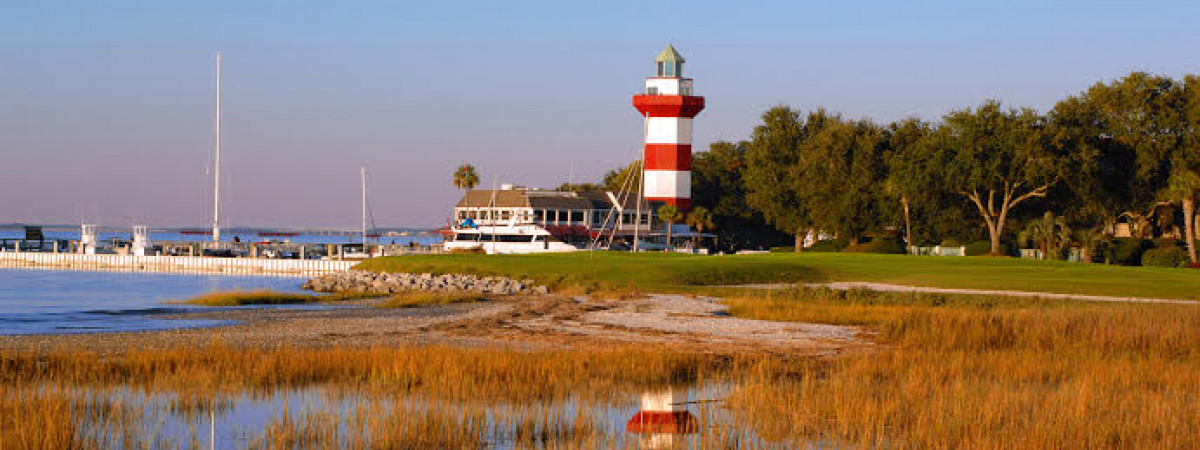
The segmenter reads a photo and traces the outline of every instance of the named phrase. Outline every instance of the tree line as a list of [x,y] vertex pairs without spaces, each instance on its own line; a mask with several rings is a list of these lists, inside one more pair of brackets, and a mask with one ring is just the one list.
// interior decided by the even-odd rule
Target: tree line
[[[849,119],[823,108],[805,112],[784,105],[768,109],[745,142],[714,142],[707,152],[698,153],[693,160],[693,204],[703,208],[718,232],[743,245],[772,243],[783,233],[792,237],[795,251],[802,251],[802,239],[811,233],[828,233],[849,246],[890,236],[905,246],[925,246],[949,242],[985,241],[989,254],[1005,254],[1013,244],[1036,247],[1053,256],[1067,246],[1080,247],[1089,261],[1121,225],[1136,239],[1186,235],[1178,251],[1196,265],[1195,201],[1200,194],[1200,77],[1189,75],[1180,80],[1135,71],[1122,79],[1098,84],[1062,100],[1046,113],[989,101],[975,107],[951,111],[935,122],[909,118],[882,125],[868,119]],[[635,170],[637,164],[614,170],[593,187],[616,188]]]

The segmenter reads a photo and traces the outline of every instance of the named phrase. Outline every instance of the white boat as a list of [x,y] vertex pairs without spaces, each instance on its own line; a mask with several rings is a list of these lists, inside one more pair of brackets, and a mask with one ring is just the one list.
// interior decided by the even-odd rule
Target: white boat
[[482,251],[488,254],[515,254],[561,252],[568,252],[580,250],[578,246],[559,240],[542,226],[530,224],[522,225],[486,226],[458,226],[452,227],[442,246],[448,251]]

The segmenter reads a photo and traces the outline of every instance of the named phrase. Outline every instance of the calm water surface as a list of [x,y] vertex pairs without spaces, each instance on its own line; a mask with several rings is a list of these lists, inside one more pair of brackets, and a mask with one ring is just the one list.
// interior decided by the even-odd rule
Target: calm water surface
[[185,299],[213,291],[268,289],[286,292],[298,292],[303,278],[193,274],[163,274],[139,272],[75,271],[0,268],[0,334],[31,334],[134,331],[224,325],[223,321],[165,319],[165,315],[196,311],[202,308],[163,303],[169,300]]

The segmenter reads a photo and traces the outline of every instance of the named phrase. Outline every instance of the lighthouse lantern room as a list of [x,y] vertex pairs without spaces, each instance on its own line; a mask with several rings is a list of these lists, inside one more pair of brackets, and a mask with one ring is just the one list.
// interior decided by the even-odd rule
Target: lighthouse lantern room
[[633,104],[644,117],[644,196],[648,201],[672,204],[685,212],[690,206],[692,120],[705,106],[704,97],[693,95],[693,79],[683,77],[683,65],[687,61],[669,44],[656,58],[656,76],[647,78],[644,93],[634,96]]

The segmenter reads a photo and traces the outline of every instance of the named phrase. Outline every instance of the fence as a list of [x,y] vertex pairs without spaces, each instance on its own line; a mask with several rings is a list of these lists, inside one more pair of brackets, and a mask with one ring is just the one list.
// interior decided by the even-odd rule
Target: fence
[[909,246],[909,253],[915,255],[944,256],[965,256],[966,254],[965,247],[961,246],[957,247],[945,247],[941,246],[927,247]]
[[94,270],[122,270],[164,272],[185,272],[249,274],[309,275],[349,270],[357,261],[288,259],[232,258],[181,256],[145,256],[101,254],[20,252],[0,252],[0,265],[10,267],[31,267]]

